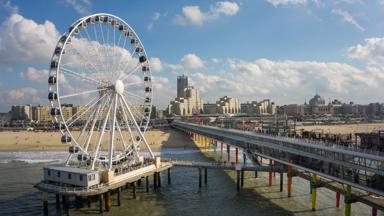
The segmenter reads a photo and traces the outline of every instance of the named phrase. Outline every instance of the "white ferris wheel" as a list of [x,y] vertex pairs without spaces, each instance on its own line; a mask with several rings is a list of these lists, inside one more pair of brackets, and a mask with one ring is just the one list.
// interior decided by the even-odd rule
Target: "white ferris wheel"
[[111,170],[122,164],[133,164],[139,160],[140,143],[144,144],[153,158],[153,154],[144,136],[149,123],[152,106],[152,83],[150,67],[144,47],[138,36],[130,26],[120,18],[110,14],[100,13],[84,17],[73,23],[65,34],[61,36],[54,50],[51,61],[48,81],[49,85],[48,98],[52,106],[50,113],[58,124],[62,134],[61,142],[69,145],[69,156],[65,165],[74,165],[94,170]]

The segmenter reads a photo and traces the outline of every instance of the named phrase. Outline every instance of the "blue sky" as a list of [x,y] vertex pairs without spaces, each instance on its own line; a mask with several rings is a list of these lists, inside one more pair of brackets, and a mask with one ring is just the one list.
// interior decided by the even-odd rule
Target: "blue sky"
[[[225,95],[238,97],[242,102],[270,98],[279,104],[300,103],[318,93],[329,99],[338,98],[345,102],[354,101],[360,103],[382,101],[384,74],[384,0],[365,1],[361,0],[292,0],[192,1],[94,1],[90,0],[16,1],[1,1],[0,16],[1,27],[0,34],[0,112],[8,111],[11,104],[39,103],[46,104],[47,86],[45,82],[49,59],[59,35],[66,31],[70,24],[80,17],[98,12],[105,12],[115,14],[129,23],[140,37],[151,60],[155,85],[155,104],[163,108],[175,97],[176,76],[184,73],[189,75],[193,84],[199,88],[204,101],[212,102]],[[28,43],[39,44],[35,46]]]

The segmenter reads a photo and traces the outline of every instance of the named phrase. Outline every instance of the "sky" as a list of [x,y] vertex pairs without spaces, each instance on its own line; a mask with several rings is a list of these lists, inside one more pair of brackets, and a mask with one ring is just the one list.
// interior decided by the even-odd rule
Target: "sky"
[[199,89],[204,102],[213,102],[225,95],[239,98],[241,102],[260,100],[268,98],[279,104],[303,103],[317,93],[327,100],[336,98],[344,102],[353,101],[357,103],[383,102],[384,82],[384,0],[256,0],[216,1],[212,0],[190,1],[186,0],[176,1],[142,0],[133,1],[69,0],[36,0],[32,1],[0,0],[0,112],[10,111],[11,105],[32,104],[48,104],[47,96],[48,92],[47,79],[51,55],[59,38],[75,20],[94,13],[103,12],[114,14],[127,22],[139,36],[145,48],[151,63],[153,79],[154,104],[164,109],[170,101],[176,97],[176,76],[184,74],[188,75],[191,83]]

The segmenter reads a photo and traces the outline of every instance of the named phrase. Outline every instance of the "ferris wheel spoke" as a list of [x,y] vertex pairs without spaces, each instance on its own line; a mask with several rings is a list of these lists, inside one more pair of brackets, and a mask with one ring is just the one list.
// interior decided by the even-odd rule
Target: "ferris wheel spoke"
[[121,144],[122,142],[124,150],[125,152],[128,148],[128,145],[127,145],[124,137],[121,130],[120,126],[118,122],[118,120],[116,120],[117,122],[116,126],[118,130],[120,137],[122,141]]
[[[96,72],[100,71],[99,70],[92,62],[92,61],[89,60],[89,58],[87,58],[82,54],[80,52],[76,47],[77,46],[70,46],[72,47],[74,52],[78,54],[79,57],[85,61],[85,65],[91,66],[94,70]],[[81,36],[81,31],[80,34]]]
[[68,127],[69,127],[73,124],[81,117],[85,114],[98,103],[101,99],[105,97],[106,94],[103,95],[103,96],[99,98],[96,102],[91,105],[79,115],[74,119],[70,122],[68,120],[65,122],[67,126]]
[[[119,61],[118,59],[117,64],[116,70],[117,74],[115,75],[119,76],[120,74],[119,70],[120,68],[121,60],[124,54],[122,50],[120,53]],[[122,48],[124,50],[125,50],[126,40],[127,40],[127,36],[124,37],[124,42]],[[117,43],[120,43],[120,39],[119,37],[119,42]],[[121,38],[121,35],[120,36]]]
[[110,136],[108,154],[108,167],[110,171],[112,168],[112,163],[114,151],[115,131],[116,122],[116,118],[117,102],[118,95],[117,92],[114,96],[113,102],[112,106],[113,106],[112,120],[110,128]]
[[[124,72],[124,70],[127,68],[123,68],[125,69],[121,71],[119,77],[121,78],[118,78],[122,80],[120,81],[123,81],[128,78],[130,77],[130,75],[137,71],[137,70],[141,64],[142,63],[137,63],[137,64],[133,69],[129,70],[129,71],[126,75]],[[125,77],[120,77],[123,76],[124,76],[125,75]]]
[[92,136],[93,136],[95,126],[98,120],[99,121],[102,117],[103,116],[99,117],[100,112],[104,109],[104,108],[108,102],[108,97],[103,104],[104,105],[99,106],[96,113],[95,117],[93,119],[92,125],[88,133],[88,136],[86,142],[84,144],[84,150],[87,151],[89,151],[88,150]]
[[[154,155],[147,142],[139,126],[136,121],[133,121],[134,125],[136,128],[140,136],[147,148],[152,158],[154,158]],[[124,97],[121,97],[123,102],[124,102],[126,109],[127,107],[128,113],[131,117],[133,120],[134,118],[133,114]]]
[[122,111],[124,120],[127,128],[131,137],[132,143],[135,143],[136,141],[133,136],[132,129],[131,129],[129,121],[126,113],[124,107],[125,109],[125,106],[123,102],[122,101],[121,96],[119,99],[121,111]]
[[98,92],[109,89],[107,88],[100,88],[102,89],[93,90],[85,91],[77,93],[65,95],[64,96],[60,96],[60,99],[72,97],[76,96],[89,94],[92,93]]
[[[95,43],[91,43],[92,45],[92,47],[94,51],[97,55],[100,65],[103,66],[104,70],[105,72],[106,70],[104,63],[103,65],[102,62],[101,57],[99,53],[99,51],[94,44]],[[96,40],[97,41],[98,41],[98,37],[96,33],[96,28],[94,25],[94,28],[93,28]],[[87,30],[87,28],[84,28],[85,34],[86,32],[87,38],[91,39],[89,38],[91,38]]]
[[145,100],[146,98],[142,96],[132,93],[127,90],[124,90],[125,93],[129,95],[126,96],[135,97],[139,99]]
[[138,119],[140,119],[145,118],[145,117],[144,113],[140,112],[137,108],[138,107],[133,105],[129,102],[126,103],[131,107],[132,107],[132,110]]
[[101,85],[99,84],[105,85],[105,83],[104,82],[93,79],[88,76],[85,76],[78,73],[74,71],[64,67],[60,67],[60,70],[66,73],[81,79],[84,80],[88,81],[94,84],[98,84]]
[[88,126],[88,125],[92,119],[92,118],[95,114],[97,110],[98,109],[94,109],[94,110],[90,116],[88,118],[84,126],[83,125],[83,129],[82,129],[80,134],[79,135],[76,140],[76,143],[80,146],[82,145],[79,145],[80,140],[83,135],[85,131]]
[[137,82],[133,83],[130,83],[124,84],[125,87],[130,86],[141,85],[144,83],[142,82]]
[[110,105],[109,107],[103,123],[102,129],[99,135],[99,138],[97,144],[96,149],[94,153],[94,158],[92,163],[91,170],[94,170],[95,164],[97,160],[98,155],[100,150],[100,146],[102,142],[102,141],[105,131],[108,120],[112,106]]
[[96,101],[99,97],[95,97],[93,98],[78,111],[74,114],[68,119],[66,120],[69,121],[79,114],[80,113],[84,111],[84,110],[88,108],[88,106],[89,106]]

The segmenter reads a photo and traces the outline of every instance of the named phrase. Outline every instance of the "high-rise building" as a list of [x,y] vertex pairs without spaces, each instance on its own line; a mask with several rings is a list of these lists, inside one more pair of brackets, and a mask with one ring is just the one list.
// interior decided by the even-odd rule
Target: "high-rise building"
[[172,100],[168,108],[169,112],[169,114],[172,114],[184,116],[191,116],[195,114],[201,113],[203,109],[203,102],[200,97],[198,89],[192,86],[188,86],[188,77],[184,75],[180,76],[178,76],[177,81],[177,96],[173,102]]
[[12,106],[11,111],[11,120],[20,120],[27,121],[32,120],[32,108],[30,104],[28,104],[24,106]]
[[47,122],[51,122],[53,119],[51,115],[50,114],[50,108],[49,106],[45,106],[40,105],[32,107],[32,117],[35,122],[40,123]]
[[177,98],[183,98],[187,97],[185,95],[185,90],[188,86],[188,77],[184,75],[180,76],[178,76],[177,79]]

